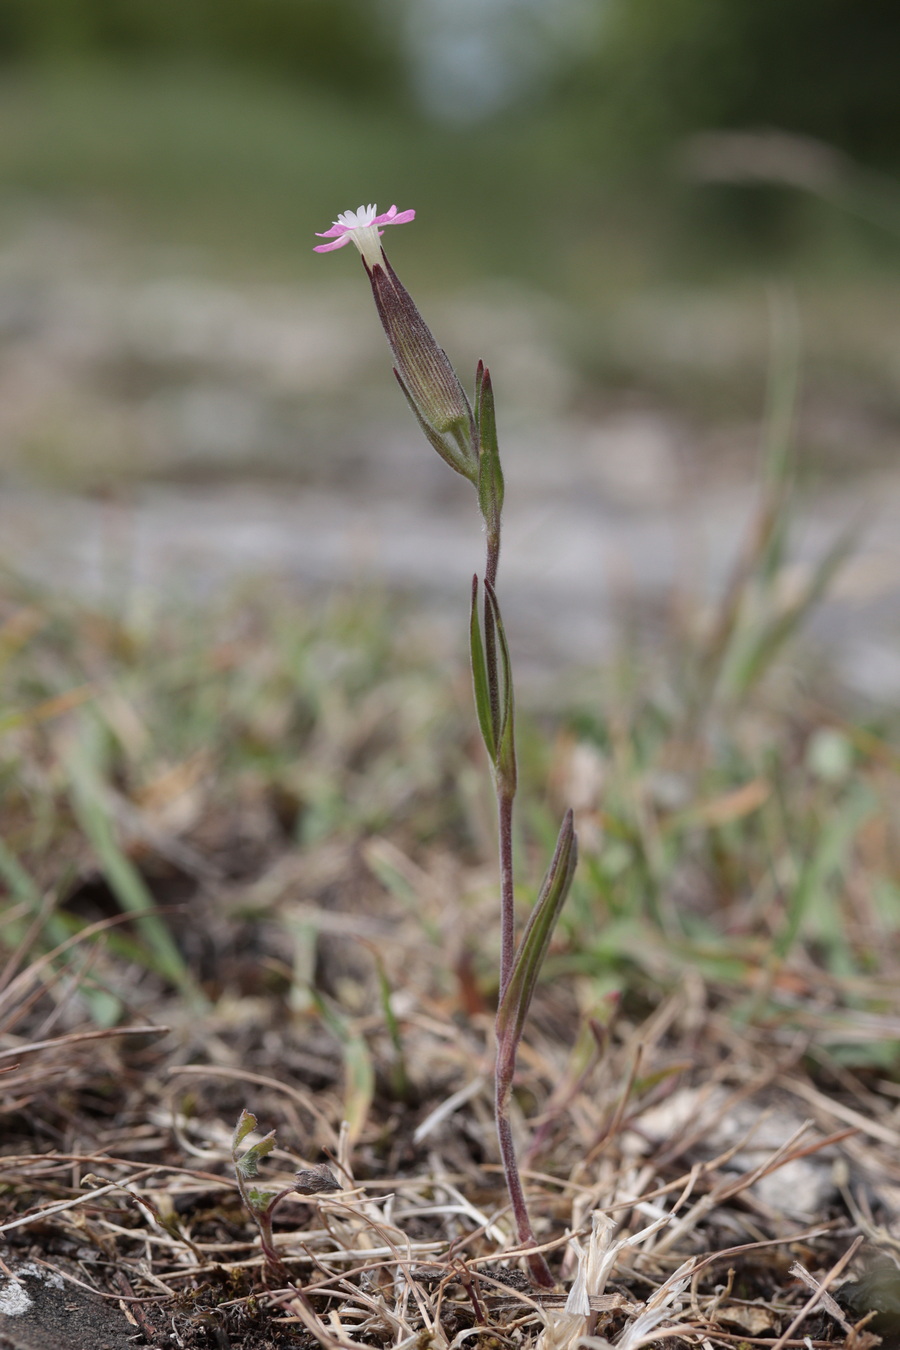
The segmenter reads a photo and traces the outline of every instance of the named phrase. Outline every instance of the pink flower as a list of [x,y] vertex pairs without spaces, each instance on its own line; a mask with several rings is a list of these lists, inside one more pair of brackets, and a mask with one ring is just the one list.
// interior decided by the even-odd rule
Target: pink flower
[[357,211],[348,211],[340,214],[328,232],[317,232],[318,237],[329,238],[334,242],[313,247],[316,252],[331,251],[342,247],[352,241],[360,252],[369,270],[383,259],[379,238],[383,231],[378,226],[406,223],[415,219],[415,210],[398,211],[395,204],[386,212],[378,216],[376,204],[365,206],[361,205]]

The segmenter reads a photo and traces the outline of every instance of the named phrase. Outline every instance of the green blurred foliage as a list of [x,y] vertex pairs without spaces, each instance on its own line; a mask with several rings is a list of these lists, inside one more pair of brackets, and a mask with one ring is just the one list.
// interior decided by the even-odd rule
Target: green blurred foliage
[[[18,198],[67,211],[77,202],[114,211],[150,234],[243,252],[247,258],[297,258],[297,239],[363,199],[416,205],[429,230],[404,242],[406,272],[414,285],[419,256],[430,278],[444,283],[475,274],[521,278],[557,294],[601,296],[661,277],[700,278],[787,262],[810,270],[895,269],[900,190],[865,167],[894,168],[900,92],[893,59],[900,37],[900,5],[891,0],[553,0],[540,10],[532,0],[464,4],[454,0],[0,0],[0,205]],[[749,187],[686,170],[683,150],[694,132],[767,128],[815,138],[843,153],[824,207],[808,182],[758,178]],[[438,118],[424,88],[437,85],[440,62],[474,80],[494,81],[504,97],[474,99],[472,116]],[[533,51],[551,46],[554,54],[538,62]],[[295,266],[313,268],[312,251]]]
[[339,88],[345,95],[389,100],[401,85],[399,57],[381,6],[371,0],[216,0],[68,0],[4,0],[0,8],[0,61],[14,62],[103,55],[121,57],[197,59],[255,68],[315,85]]
[[609,0],[599,10],[592,43],[577,71],[571,70],[560,95],[575,110],[584,143],[624,165],[654,164],[687,134],[703,130],[769,127],[816,137],[866,162],[895,166],[900,156],[896,132],[900,111],[900,81],[896,72],[900,38],[900,4],[888,0],[726,0]]
[[[484,79],[507,89],[521,112],[540,103],[544,117],[563,117],[578,143],[612,161],[633,166],[651,163],[688,133],[699,130],[769,126],[817,137],[864,161],[893,165],[899,157],[895,130],[900,112],[896,57],[900,35],[900,8],[895,0],[622,0],[554,0],[542,14],[547,46],[559,28],[554,79],[530,70],[536,16],[533,0],[514,0],[457,11],[451,0],[200,0],[0,0],[0,62],[10,63],[80,55],[200,60],[259,70],[380,104],[403,105],[413,87],[429,79],[428,56],[410,36],[432,17],[432,47],[465,38],[472,64],[488,64]],[[482,102],[503,116],[503,97]]]

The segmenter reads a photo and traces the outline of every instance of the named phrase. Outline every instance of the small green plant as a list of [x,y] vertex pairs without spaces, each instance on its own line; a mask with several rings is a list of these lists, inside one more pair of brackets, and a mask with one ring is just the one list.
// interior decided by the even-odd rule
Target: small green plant
[[513,680],[510,654],[497,594],[504,484],[497,434],[493,388],[490,373],[480,360],[476,372],[473,404],[469,400],[456,373],[388,261],[380,241],[384,226],[412,222],[414,210],[398,211],[395,205],[381,215],[373,204],[343,214],[320,236],[330,241],[315,247],[318,252],[332,251],[352,242],[360,252],[380,319],[393,354],[395,377],[426,438],[445,462],[474,486],[486,533],[486,558],[483,578],[473,577],[470,619],[470,650],[477,720],[493,771],[498,817],[501,940],[498,1008],[496,1022],[495,1114],[500,1151],[519,1240],[526,1247],[532,1275],[541,1286],[553,1286],[553,1279],[543,1255],[533,1249],[536,1244],[520,1175],[509,1115],[518,1048],[542,964],[575,870],[578,851],[571,810],[565,815],[547,874],[524,932],[516,943],[512,835],[513,807],[517,786]]
[[243,1204],[259,1229],[261,1245],[267,1266],[275,1274],[284,1274],[284,1265],[275,1246],[272,1226],[274,1212],[278,1205],[286,1196],[295,1194],[308,1195],[338,1191],[341,1187],[329,1169],[323,1166],[299,1171],[292,1185],[276,1190],[267,1190],[246,1184],[259,1175],[259,1161],[275,1148],[275,1131],[271,1130],[254,1144],[239,1154],[240,1145],[257,1127],[257,1117],[243,1109],[233,1132],[231,1151],[238,1186]]

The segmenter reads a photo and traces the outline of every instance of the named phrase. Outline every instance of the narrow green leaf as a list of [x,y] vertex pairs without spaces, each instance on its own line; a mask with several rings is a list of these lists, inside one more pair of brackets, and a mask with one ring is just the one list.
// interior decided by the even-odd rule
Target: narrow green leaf
[[843,803],[840,810],[819,835],[812,851],[799,863],[797,878],[787,897],[784,927],[773,939],[775,954],[780,960],[786,958],[801,932],[832,952],[836,952],[847,943],[843,937],[840,911],[829,892],[835,878],[839,877],[846,866],[846,858],[861,828],[876,813],[877,807],[867,792],[859,791],[851,794]]
[[796,309],[788,297],[775,293],[771,298],[772,341],[762,452],[762,487],[761,498],[739,556],[723,594],[698,667],[699,678],[695,698],[698,710],[720,685],[726,689],[733,684],[748,651],[754,649],[758,641],[755,635],[748,635],[742,621],[756,589],[769,594],[783,566],[791,523],[791,499],[796,472],[793,430],[798,390],[799,344]]
[[16,898],[25,904],[32,915],[40,912],[43,902],[42,894],[33,879],[1,838],[0,841],[0,875]]
[[[1,837],[0,839],[0,876],[13,896],[36,918],[47,909],[44,898],[33,879]],[[55,944],[63,943],[72,931],[57,914],[51,911],[46,913],[42,933]],[[4,920],[4,938],[10,947],[21,941],[27,931],[25,923],[12,924],[11,920]]]
[[476,369],[475,382],[474,413],[476,429],[480,431],[480,411],[481,393],[485,372],[485,368],[483,360],[479,359]]
[[840,534],[819,562],[802,594],[766,625],[742,655],[741,663],[732,675],[733,687],[738,695],[743,694],[759,680],[784,645],[793,637],[807,617],[826,594],[834,577],[855,550],[858,540],[858,527],[854,525]]
[[344,1117],[347,1123],[351,1144],[358,1139],[367,1121],[374,1093],[375,1077],[371,1054],[365,1040],[354,1028],[348,1019],[319,994],[314,993],[315,1002],[325,1023],[341,1044],[344,1067]]
[[485,597],[481,618],[482,622],[486,674],[492,726],[495,746],[499,749],[501,722],[501,697],[497,663],[497,634],[492,608]]
[[476,712],[482,736],[491,762],[496,768],[497,756],[497,742],[493,721],[487,668],[484,645],[482,637],[478,607],[478,578],[476,574],[473,578],[470,618],[470,650]]
[[486,622],[490,619],[499,642],[500,662],[499,701],[500,723],[497,735],[497,752],[495,761],[498,783],[509,796],[514,796],[517,784],[517,770],[515,746],[514,699],[511,659],[496,593],[486,579],[485,584]]
[[136,915],[136,924],[147,944],[145,961],[174,985],[196,1006],[205,1004],[168,927],[162,918],[154,912],[155,902],[142,877],[117,841],[105,798],[105,787],[92,760],[92,748],[89,743],[72,750],[66,759],[70,778],[72,805],[79,823],[93,848],[110,888],[124,909]]
[[394,1057],[390,1071],[391,1084],[396,1094],[402,1101],[408,1099],[410,1092],[410,1083],[406,1066],[406,1060],[401,1028],[392,1004],[392,991],[383,960],[374,944],[371,948],[375,963],[381,1004],[386,1026],[394,1053]]
[[577,838],[574,831],[573,813],[569,809],[562,823],[553,857],[535,905],[517,948],[509,981],[497,1013],[497,1037],[511,1037],[515,1045],[520,1038],[555,925],[569,890],[577,862]]
[[477,486],[478,465],[469,446],[467,433],[469,429],[467,422],[461,420],[448,423],[446,429],[439,429],[429,424],[422,415],[400,373],[394,368],[395,377],[423,433],[442,459],[455,471]]
[[494,397],[489,370],[479,363],[479,371],[476,376],[476,425],[478,429],[479,453],[477,489],[480,509],[490,537],[499,538],[500,522],[504,496],[504,480],[501,466],[497,434]]

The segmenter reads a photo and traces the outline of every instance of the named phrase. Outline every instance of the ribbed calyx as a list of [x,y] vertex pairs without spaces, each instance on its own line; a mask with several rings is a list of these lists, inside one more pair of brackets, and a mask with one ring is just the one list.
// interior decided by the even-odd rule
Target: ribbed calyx
[[437,343],[411,297],[382,252],[382,262],[367,269],[377,310],[395,360],[395,375],[426,437],[449,466],[477,485],[479,466],[477,431],[471,405],[445,352]]

